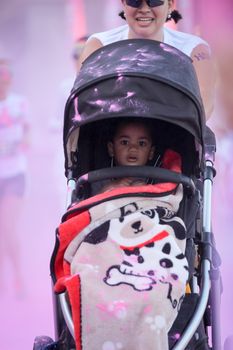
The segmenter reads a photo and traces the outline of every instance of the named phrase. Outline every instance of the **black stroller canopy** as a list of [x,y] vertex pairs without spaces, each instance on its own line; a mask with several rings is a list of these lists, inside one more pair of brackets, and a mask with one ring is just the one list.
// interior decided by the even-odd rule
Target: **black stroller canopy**
[[71,158],[70,153],[75,151],[75,142],[77,148],[78,131],[74,137],[73,131],[85,124],[111,118],[128,117],[140,117],[161,120],[181,127],[193,135],[196,140],[203,146],[203,138],[205,123],[204,112],[196,74],[191,59],[180,51],[166,44],[152,40],[134,39],[122,41],[108,45],[98,50],[86,59],[78,76],[66,105],[64,125],[64,144],[66,163],[66,169],[70,166]]

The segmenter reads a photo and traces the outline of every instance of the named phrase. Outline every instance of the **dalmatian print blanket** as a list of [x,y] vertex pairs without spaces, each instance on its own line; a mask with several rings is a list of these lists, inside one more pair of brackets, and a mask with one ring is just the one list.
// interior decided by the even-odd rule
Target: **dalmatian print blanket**
[[82,224],[77,224],[76,217],[72,218],[69,229],[73,234],[67,239],[67,229],[62,227],[60,231],[61,240],[64,228],[64,241],[69,240],[64,250],[63,263],[64,273],[57,283],[57,291],[63,284],[68,292],[71,305],[75,329],[76,349],[89,350],[146,350],[168,350],[168,332],[176,317],[183,299],[188,275],[188,264],[184,254],[186,243],[186,229],[183,221],[177,214],[183,195],[183,190],[180,184],[171,193],[157,196],[152,198],[135,196],[123,198],[119,198],[101,203],[82,213]]

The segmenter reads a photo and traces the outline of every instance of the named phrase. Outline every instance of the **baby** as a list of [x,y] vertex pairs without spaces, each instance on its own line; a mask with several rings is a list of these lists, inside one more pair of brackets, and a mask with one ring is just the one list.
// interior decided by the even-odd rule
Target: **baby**
[[[108,142],[107,147],[109,156],[112,158],[112,163],[116,166],[142,166],[147,165],[148,162],[154,158],[155,148],[153,144],[153,139],[150,124],[147,125],[145,121],[138,120],[133,119],[131,120],[127,120],[119,121],[112,137],[112,140]],[[106,185],[101,191],[109,191],[117,187],[128,186],[137,186],[144,185],[146,182],[142,179],[132,177],[127,178],[121,178],[116,180],[112,180],[110,184]]]

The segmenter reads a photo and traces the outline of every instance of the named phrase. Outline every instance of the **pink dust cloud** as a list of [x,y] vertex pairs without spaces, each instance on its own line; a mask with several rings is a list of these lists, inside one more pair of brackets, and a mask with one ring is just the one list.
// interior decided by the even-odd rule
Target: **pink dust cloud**
[[[0,305],[1,309],[0,321],[1,327],[1,349],[8,350],[16,349],[21,350],[33,348],[34,338],[40,335],[46,335],[54,337],[54,330],[52,290],[49,265],[55,242],[55,230],[58,225],[65,210],[66,182],[64,175],[64,163],[62,145],[62,130],[50,130],[50,119],[57,117],[63,119],[64,107],[57,108],[59,96],[58,92],[61,81],[73,74],[73,67],[70,58],[72,44],[71,31],[69,36],[66,3],[30,2],[9,0],[1,3],[0,20],[1,25],[0,38],[0,58],[9,58],[12,64],[14,82],[13,91],[26,96],[29,102],[29,121],[30,127],[29,148],[27,153],[28,165],[26,183],[26,191],[21,207],[21,214],[17,224],[17,238],[19,242],[16,252],[11,252],[6,246],[4,257],[1,253]],[[15,284],[12,265],[18,255],[17,267],[22,273],[21,289]],[[14,211],[8,211],[7,220],[15,220]],[[17,23],[17,35],[15,38],[15,29],[12,23]],[[51,32],[51,18],[54,30]],[[2,231],[0,238],[4,238]]]
[[[214,180],[213,203],[213,230],[218,251],[222,259],[222,263],[220,268],[222,280],[223,288],[221,299],[221,318],[220,322],[222,337],[222,344],[226,337],[233,333],[232,318],[233,311],[232,288],[231,278],[233,269],[232,247],[233,245],[232,222],[233,187],[232,182],[233,166],[232,161],[233,139],[233,99],[232,95],[233,87],[232,63],[233,57],[232,41],[233,29],[232,15],[233,11],[233,2],[230,0],[219,1],[215,0],[207,0],[201,3],[201,31],[205,37],[211,44],[211,48],[215,58],[215,62],[218,72],[218,80],[215,107],[213,115],[208,123],[215,133],[217,141],[217,149],[215,165],[217,174]],[[206,7],[211,6],[210,15],[206,21]]]

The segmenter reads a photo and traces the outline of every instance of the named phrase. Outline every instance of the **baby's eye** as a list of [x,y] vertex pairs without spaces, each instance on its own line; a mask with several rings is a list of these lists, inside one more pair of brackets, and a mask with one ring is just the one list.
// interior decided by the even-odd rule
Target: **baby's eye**
[[139,141],[139,146],[141,147],[145,147],[147,144],[147,142],[143,140]]
[[122,139],[120,142],[120,144],[125,146],[128,145],[129,141],[125,139]]

